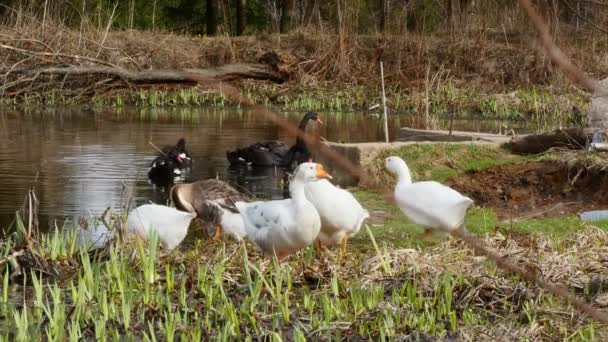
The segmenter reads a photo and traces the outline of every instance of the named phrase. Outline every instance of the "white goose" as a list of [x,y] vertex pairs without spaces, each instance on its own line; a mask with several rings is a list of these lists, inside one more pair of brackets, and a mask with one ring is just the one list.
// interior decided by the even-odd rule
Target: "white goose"
[[248,238],[263,251],[266,257],[272,256],[273,252],[281,259],[288,255],[308,246],[314,242],[320,231],[321,221],[318,213],[313,204],[308,201],[305,195],[304,187],[307,182],[316,181],[323,178],[331,178],[322,165],[314,163],[302,163],[297,168],[289,186],[291,198],[282,200],[266,201],[259,201],[247,203],[238,201],[236,205],[244,222]]
[[129,231],[136,234],[143,239],[147,239],[149,234],[153,231],[156,231],[162,246],[168,250],[172,250],[178,246],[183,240],[186,237],[191,220],[196,217],[196,213],[184,212],[176,209],[161,205],[153,204],[145,204],[134,209],[128,214],[127,225]]
[[442,184],[434,181],[424,181],[412,183],[410,171],[404,160],[396,156],[392,156],[385,159],[387,170],[397,175],[397,182],[394,193],[395,200],[398,206],[406,216],[414,222],[424,226],[425,230],[425,236],[431,235],[433,229],[449,233],[463,226],[467,209],[473,204],[473,200]]
[[330,246],[342,243],[342,253],[346,252],[348,239],[358,233],[364,221],[369,218],[369,212],[365,210],[350,192],[335,186],[325,179],[319,181],[307,183],[305,187],[305,193],[308,200],[314,205],[318,212],[321,219],[321,229],[317,239],[317,247],[324,245]]

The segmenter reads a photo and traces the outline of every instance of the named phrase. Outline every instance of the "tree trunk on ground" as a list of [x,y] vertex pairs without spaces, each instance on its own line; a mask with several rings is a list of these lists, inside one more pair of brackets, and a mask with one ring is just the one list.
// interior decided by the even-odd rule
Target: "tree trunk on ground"
[[503,145],[514,153],[529,154],[543,153],[552,148],[561,148],[575,150],[580,150],[585,149],[592,140],[594,132],[601,132],[606,139],[606,131],[594,128],[570,128],[568,129],[558,130],[549,133],[533,134],[515,138],[510,142]]
[[280,29],[280,33],[287,33],[291,28],[291,22],[293,15],[293,0],[281,0],[281,12]]
[[246,0],[235,0],[236,2],[236,35],[239,36],[243,34],[245,29],[246,21]]
[[[68,96],[81,96],[87,94],[102,94],[105,85],[107,90],[126,89],[134,91],[135,87],[147,87],[157,85],[187,85],[224,83],[246,79],[253,79],[268,80],[279,83],[284,82],[287,78],[278,71],[278,61],[274,64],[230,64],[214,68],[204,69],[149,70],[133,71],[117,67],[103,66],[70,66],[60,65],[14,71],[10,80],[0,87],[0,94],[7,97],[14,97],[29,93],[43,93],[49,91],[62,92]],[[36,88],[32,88],[32,84],[36,84]]]
[[206,32],[208,36],[215,36],[217,32],[217,5],[216,0],[206,0]]
[[593,96],[590,110],[588,114],[588,124],[590,127],[603,128],[608,128],[608,96],[605,95],[607,91],[604,89],[608,89],[608,78],[602,81],[598,82],[598,90],[595,91]]

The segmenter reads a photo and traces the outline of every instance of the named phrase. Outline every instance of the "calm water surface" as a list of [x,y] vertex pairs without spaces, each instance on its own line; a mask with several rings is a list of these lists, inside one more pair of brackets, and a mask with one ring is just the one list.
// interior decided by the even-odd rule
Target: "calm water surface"
[[[130,198],[130,207],[149,202],[167,203],[166,189],[155,187],[148,182],[147,173],[150,162],[158,155],[150,141],[159,147],[174,144],[181,136],[186,139],[188,149],[194,158],[193,168],[185,177],[187,182],[214,177],[218,177],[261,198],[283,198],[282,172],[273,168],[251,169],[230,169],[224,151],[260,141],[277,139],[291,144],[296,138],[285,133],[263,117],[236,109],[175,108],[167,109],[89,109],[82,107],[63,107],[50,109],[30,109],[0,110],[0,138],[3,143],[0,152],[0,227],[8,227],[23,202],[27,189],[34,184],[39,203],[40,226],[47,227],[51,221],[68,217],[99,215],[108,207],[122,208]],[[325,124],[321,126],[311,123],[308,127],[329,141],[358,142],[383,141],[382,121],[378,115],[331,113],[318,112]],[[455,121],[454,128],[478,131],[497,131],[502,129],[499,123]],[[392,116],[389,122],[391,141],[396,137],[400,126],[417,126],[417,122],[409,121],[407,116]],[[284,112],[285,117],[296,125],[304,112]],[[445,127],[448,121],[439,123]]]
[[[149,202],[166,203],[166,191],[148,183],[147,172],[150,162],[159,154],[149,142],[159,146],[174,144],[181,136],[186,139],[188,149],[194,159],[194,167],[186,176],[186,182],[215,177],[219,177],[262,198],[283,198],[282,173],[280,169],[230,169],[225,156],[226,150],[260,141],[275,139],[291,144],[295,138],[283,132],[267,120],[254,114],[233,109],[220,110],[192,108],[142,110],[136,109],[88,109],[80,107],[47,109],[7,110],[0,111],[0,139],[4,142],[0,152],[0,226],[5,227],[13,220],[15,213],[21,206],[28,188],[33,184],[40,203],[39,211],[42,226],[53,219],[102,213],[108,207],[123,207],[129,197],[131,206]],[[356,114],[320,113],[325,125],[318,127],[312,123],[308,126],[328,140],[351,142],[377,141],[382,138],[382,122],[378,118]],[[296,125],[304,112],[282,113]],[[391,135],[396,136],[399,123],[391,120]]]

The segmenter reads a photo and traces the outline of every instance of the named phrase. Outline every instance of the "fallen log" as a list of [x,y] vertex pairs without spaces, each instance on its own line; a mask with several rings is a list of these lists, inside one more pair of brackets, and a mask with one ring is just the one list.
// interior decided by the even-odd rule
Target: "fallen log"
[[606,130],[595,128],[570,128],[566,129],[559,129],[549,133],[533,134],[517,137],[502,145],[514,153],[527,154],[532,154],[541,153],[553,148],[561,148],[575,150],[582,150],[588,147],[592,140],[594,133],[601,133],[604,140],[606,140]]
[[215,68],[205,69],[158,70],[131,71],[123,68],[104,66],[55,66],[36,68],[21,71],[29,75],[49,75],[78,76],[95,75],[108,77],[112,77],[133,83],[195,83],[202,78],[217,81],[232,81],[249,78],[254,79],[269,80],[280,83],[285,81],[284,77],[268,65],[260,64],[231,64]]
[[31,67],[15,69],[5,75],[4,82],[0,86],[0,96],[16,97],[29,93],[37,93],[43,95],[47,93],[61,93],[67,96],[74,94],[90,96],[96,96],[122,89],[126,89],[171,86],[194,86],[202,84],[213,84],[226,83],[246,79],[268,80],[273,82],[282,83],[288,79],[288,75],[278,70],[276,66],[265,64],[230,64],[208,69],[199,69],[193,68],[183,69],[129,70],[124,68],[97,64],[98,65],[48,65],[40,67]]

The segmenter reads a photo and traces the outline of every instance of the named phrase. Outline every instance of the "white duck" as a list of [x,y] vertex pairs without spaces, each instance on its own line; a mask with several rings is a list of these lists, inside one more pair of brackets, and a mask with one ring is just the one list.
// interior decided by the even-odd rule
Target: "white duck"
[[425,229],[425,236],[431,235],[433,229],[449,233],[463,226],[466,212],[469,207],[473,204],[473,200],[442,184],[434,181],[424,181],[412,183],[410,171],[404,160],[396,156],[392,156],[385,159],[386,169],[397,175],[397,183],[395,188],[394,195],[397,204],[404,214],[415,223],[422,225]]
[[305,193],[308,200],[314,205],[318,212],[321,219],[321,229],[317,239],[317,247],[324,245],[330,246],[342,243],[342,252],[346,253],[347,243],[348,239],[358,233],[363,223],[369,216],[369,212],[365,210],[350,192],[335,186],[325,179],[319,181],[307,183],[305,187]]
[[291,198],[282,200],[266,201],[259,201],[247,203],[238,201],[236,205],[244,222],[248,238],[263,251],[265,256],[271,256],[274,251],[279,259],[308,246],[314,242],[320,232],[321,221],[318,213],[313,204],[306,199],[304,187],[306,183],[325,178],[331,178],[322,165],[314,163],[302,163],[297,168],[289,186]]
[[145,204],[134,209],[128,214],[127,225],[129,231],[136,234],[143,239],[147,239],[149,234],[153,231],[156,231],[162,246],[168,250],[172,250],[180,244],[187,234],[191,220],[196,217],[196,213],[184,212],[176,209],[161,205],[153,204]]

